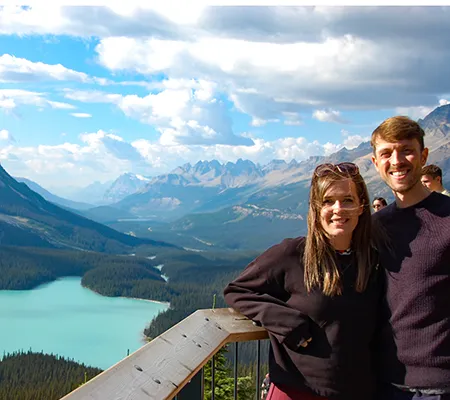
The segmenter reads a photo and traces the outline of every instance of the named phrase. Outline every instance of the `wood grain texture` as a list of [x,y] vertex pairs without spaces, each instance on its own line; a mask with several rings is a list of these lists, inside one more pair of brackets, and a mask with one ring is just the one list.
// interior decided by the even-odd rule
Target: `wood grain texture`
[[246,341],[267,339],[268,335],[264,328],[256,326],[249,320],[241,314],[231,309],[198,310],[185,319],[133,353],[77,389],[65,396],[60,400],[161,400],[172,399],[183,387],[221,347],[230,342]]

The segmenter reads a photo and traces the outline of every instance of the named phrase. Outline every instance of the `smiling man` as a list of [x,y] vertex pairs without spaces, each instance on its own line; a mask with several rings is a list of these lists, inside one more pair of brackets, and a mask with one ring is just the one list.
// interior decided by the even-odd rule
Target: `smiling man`
[[371,143],[373,150],[372,160],[381,177],[392,190],[396,201],[373,215],[373,219],[380,222],[385,229],[388,237],[385,248],[381,249],[380,260],[386,271],[386,308],[380,327],[379,367],[378,372],[380,387],[379,400],[403,399],[440,400],[450,400],[450,308],[449,304],[450,278],[450,198],[438,192],[431,192],[421,183],[422,169],[427,160],[428,150],[424,145],[424,132],[418,123],[406,117],[398,116],[385,120],[372,134]]

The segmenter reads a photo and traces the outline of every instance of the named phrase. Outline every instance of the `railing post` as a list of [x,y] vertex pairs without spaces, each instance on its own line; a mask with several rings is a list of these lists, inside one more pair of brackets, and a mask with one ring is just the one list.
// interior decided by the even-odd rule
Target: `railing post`
[[261,388],[260,375],[261,355],[261,341],[257,339],[257,354],[256,373],[256,400],[260,400],[260,392]]
[[235,342],[234,347],[235,352],[234,357],[234,400],[237,400],[238,386],[238,342]]
[[203,400],[203,368],[192,378],[188,384],[184,386],[182,390],[177,394],[177,400]]
[[214,400],[215,398],[215,356],[213,355],[211,359],[211,389],[212,391],[211,396],[211,400]]

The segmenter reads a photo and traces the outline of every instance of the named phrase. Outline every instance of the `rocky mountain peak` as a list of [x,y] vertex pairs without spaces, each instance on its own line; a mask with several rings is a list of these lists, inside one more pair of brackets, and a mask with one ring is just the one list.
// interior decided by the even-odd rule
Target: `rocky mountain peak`
[[418,122],[421,126],[426,132],[426,138],[429,137],[440,139],[444,138],[449,136],[450,130],[450,104],[449,104],[438,107],[430,113],[423,119],[419,119]]

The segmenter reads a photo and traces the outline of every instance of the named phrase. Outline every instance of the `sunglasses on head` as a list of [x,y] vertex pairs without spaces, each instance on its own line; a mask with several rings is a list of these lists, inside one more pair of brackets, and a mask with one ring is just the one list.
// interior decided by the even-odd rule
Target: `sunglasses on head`
[[335,164],[327,163],[318,165],[314,172],[316,176],[321,177],[325,176],[331,173],[338,173],[345,174],[353,176],[359,174],[359,169],[357,165],[353,163],[349,162],[342,162],[344,163]]

